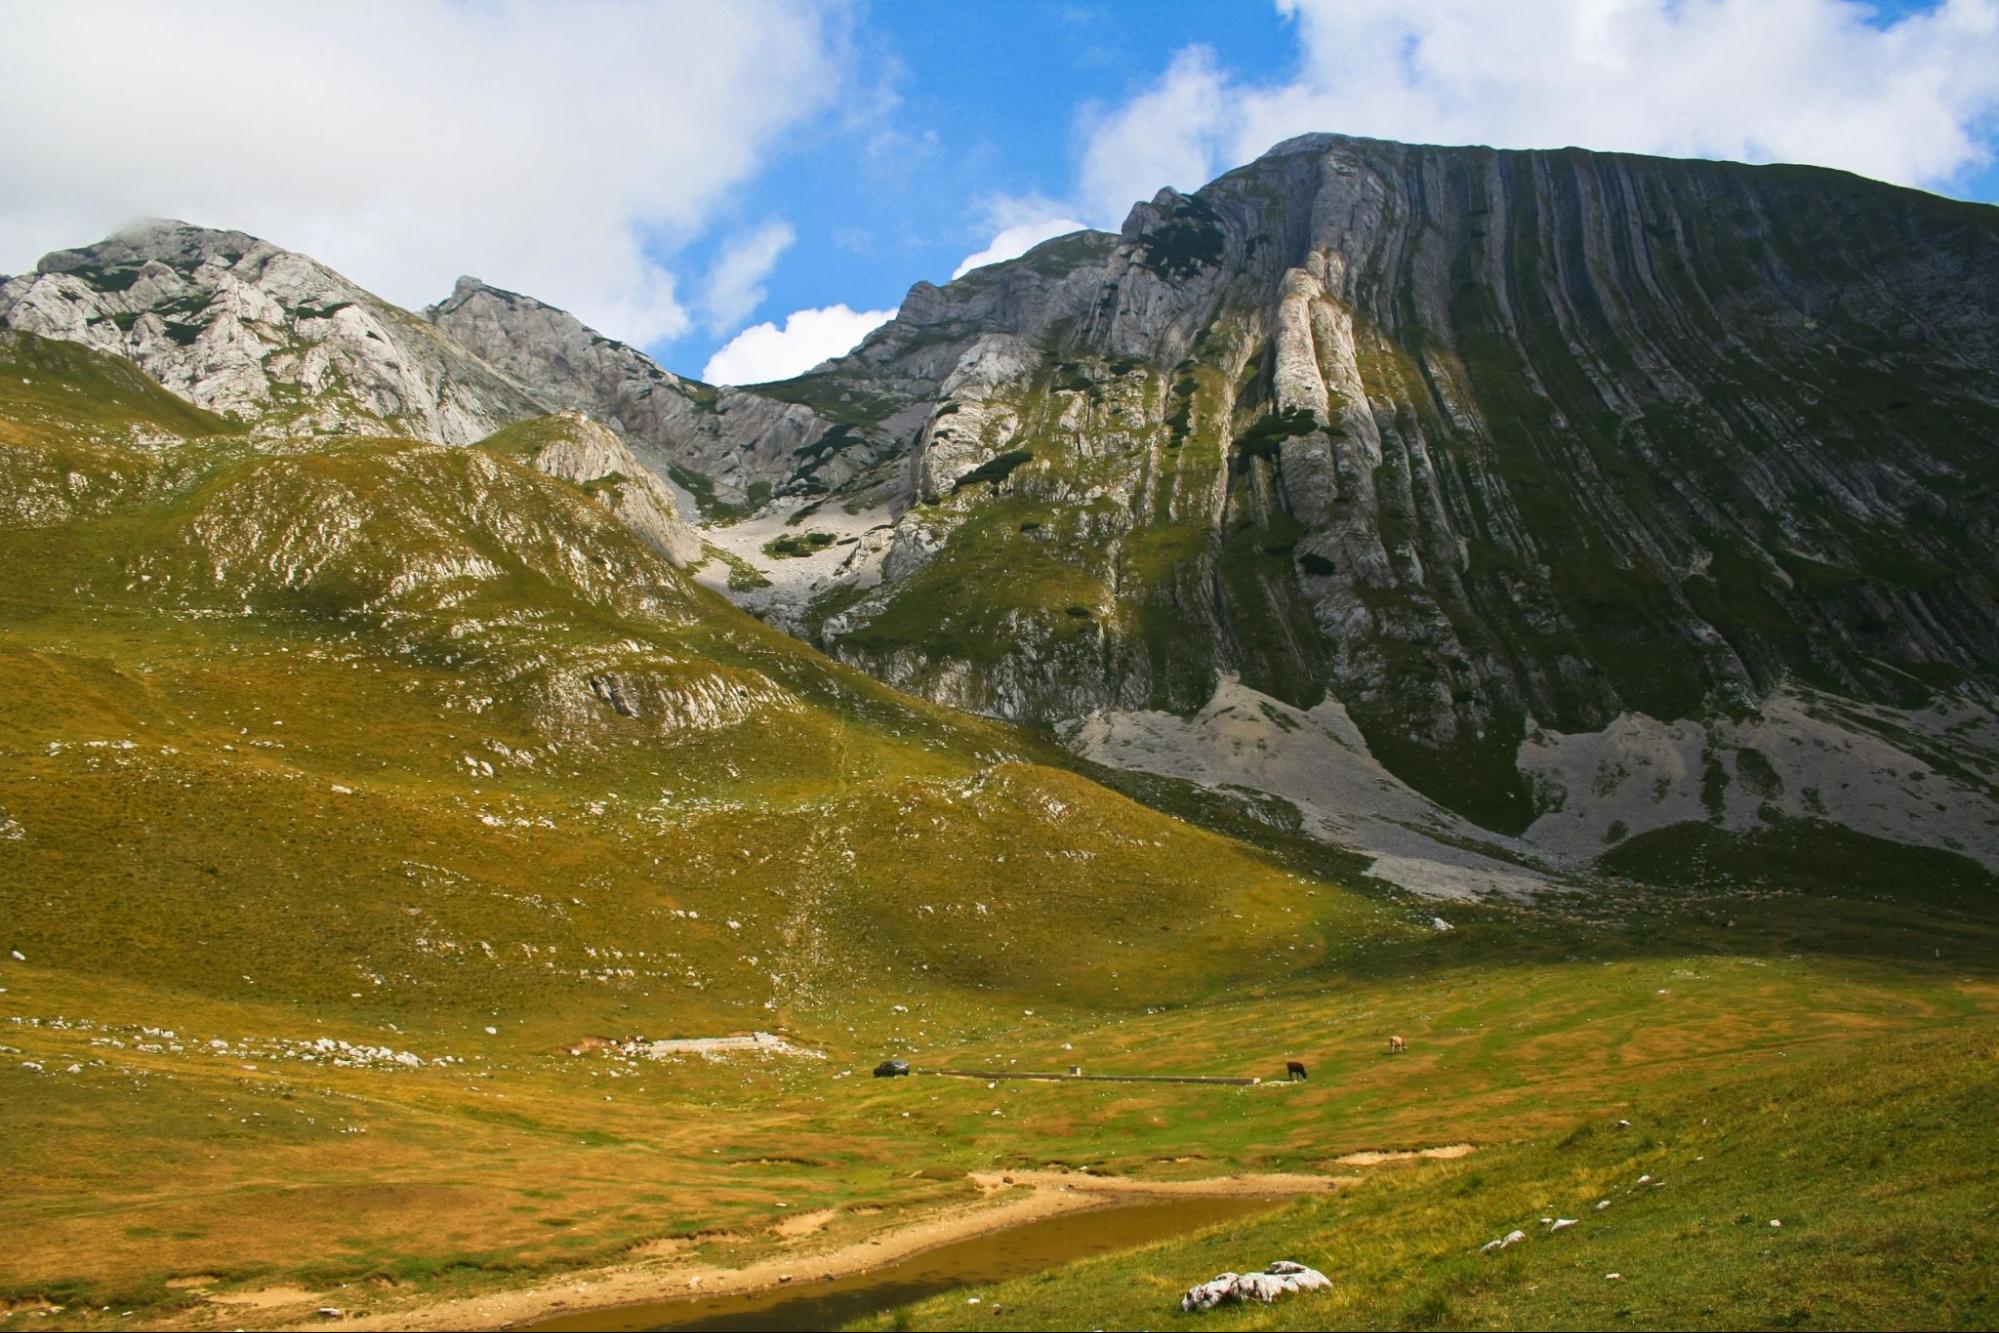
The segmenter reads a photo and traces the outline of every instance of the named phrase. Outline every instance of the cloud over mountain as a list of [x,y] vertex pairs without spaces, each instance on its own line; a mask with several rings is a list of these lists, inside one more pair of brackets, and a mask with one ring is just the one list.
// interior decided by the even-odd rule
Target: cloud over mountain
[[[840,96],[848,65],[844,12],[793,0],[645,5],[608,0],[551,7],[410,0],[330,6],[275,6],[231,0],[172,6],[87,2],[10,8],[0,64],[0,271],[22,271],[45,251],[107,233],[135,216],[159,214],[244,229],[318,256],[389,298],[414,307],[439,298],[465,270],[560,303],[605,332],[641,344],[673,336],[691,322],[669,265],[673,251],[710,224],[723,198],[752,177],[783,134]],[[74,53],[88,52],[88,77],[80,77]]]
[[894,310],[852,310],[843,303],[829,307],[792,311],[781,326],[769,321],[753,325],[736,336],[708,361],[701,378],[716,384],[758,384],[798,375],[827,359],[849,352],[867,334],[896,315]]
[[1523,148],[1562,146],[1832,166],[1899,183],[1938,187],[1991,160],[1990,124],[1999,107],[1999,0],[1952,0],[1895,17],[1843,0],[1636,0],[1613,4],[1536,0],[1506,5],[1460,0],[1412,5],[1391,0],[1277,0],[1296,25],[1300,63],[1291,79],[1270,84],[1239,76],[1200,44],[1182,49],[1154,82],[1126,101],[1087,110],[1077,192],[1086,217],[1115,227],[1131,203],[1168,183],[1187,189],[1291,136],[1326,130],[1410,141]]

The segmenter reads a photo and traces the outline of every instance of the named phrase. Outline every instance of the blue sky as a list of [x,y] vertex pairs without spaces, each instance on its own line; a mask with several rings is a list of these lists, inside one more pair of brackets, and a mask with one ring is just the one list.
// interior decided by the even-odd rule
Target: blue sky
[[[1141,7],[1048,0],[1014,0],[1010,3],[876,3],[858,11],[853,40],[862,74],[889,107],[861,124],[830,118],[787,146],[729,208],[737,228],[784,218],[796,239],[772,267],[749,321],[783,321],[789,312],[841,304],[855,311],[891,310],[914,280],[945,281],[958,263],[990,241],[1010,204],[1107,227],[1118,225],[1124,204],[1078,197],[1094,128],[1153,89],[1183,52],[1200,49],[1222,81],[1245,87],[1283,87],[1302,76],[1301,16],[1270,3],[1158,0]],[[1999,168],[1989,161],[1904,179],[1965,197],[1999,201]],[[1803,5],[1792,8],[1852,19],[1882,34],[1938,8],[1917,0],[1869,6]],[[732,334],[697,328],[657,352],[684,369],[699,370]],[[1524,141],[1542,146],[1593,142],[1587,113],[1579,113],[1565,133]],[[691,267],[713,261],[726,233],[686,252]],[[1976,139],[1989,144],[1993,128],[1988,94]],[[1801,42],[1823,38],[1823,29],[1802,21],[1794,30]],[[1236,163],[1225,150],[1207,158],[1216,171]],[[1670,151],[1671,146],[1610,141],[1600,145]],[[1334,114],[1314,128],[1352,129]],[[1207,176],[1155,180],[1188,188]],[[1783,153],[1755,150],[1731,155],[1770,159]],[[1127,204],[1152,188],[1133,184]],[[1695,23],[1703,4],[1684,5]],[[1475,123],[1463,139],[1479,141]]]
[[[917,279],[944,283],[960,260],[984,247],[996,230],[986,208],[1002,198],[1063,198],[1075,177],[1079,118],[1092,102],[1121,102],[1158,76],[1176,49],[1205,42],[1235,69],[1282,70],[1296,59],[1288,24],[1269,6],[1180,0],[1152,3],[1144,13],[1050,0],[1008,0],[1002,3],[877,3],[867,8],[856,37],[862,71],[895,94],[896,106],[877,123],[814,126],[778,155],[729,210],[739,228],[778,217],[793,222],[798,238],[771,274],[761,316],[843,302],[856,309],[892,307]],[[676,352],[697,365],[721,342],[696,331]],[[726,237],[723,232],[688,253],[691,269],[711,261]]]
[[[0,2],[0,274],[148,215],[241,229],[319,258],[390,299],[414,308],[443,297],[461,272],[544,298],[684,372],[741,383],[793,373],[850,346],[918,280],[945,282],[970,256],[1005,257],[1067,226],[1116,227],[1132,202],[1168,185],[1190,190],[1293,133],[1327,130],[1428,142],[1602,149],[1824,164],[1967,198],[1999,202],[1999,0],[1127,0],[568,0],[349,0],[337,5],[273,5],[261,0]],[[73,78],[74,50],[91,50],[93,78]]]

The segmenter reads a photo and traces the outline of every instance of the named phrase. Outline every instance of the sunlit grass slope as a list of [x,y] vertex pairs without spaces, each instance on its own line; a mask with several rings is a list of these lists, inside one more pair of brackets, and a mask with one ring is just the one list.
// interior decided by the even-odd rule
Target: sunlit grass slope
[[1289,909],[1298,881],[1252,850],[1152,812],[1071,773],[1037,763],[1034,741],[893,694],[745,617],[659,560],[578,489],[476,451],[372,440],[332,440],[277,453],[206,437],[155,451],[100,449],[89,461],[19,449],[17,474],[113,497],[0,531],[0,562],[18,573],[0,593],[0,720],[10,755],[0,799],[13,820],[14,942],[42,963],[220,998],[348,1005],[369,1015],[476,1031],[497,1007],[532,1014],[541,1041],[609,1025],[636,1030],[818,1022],[845,1003],[899,986],[1093,1006],[1193,1001],[1235,978],[1308,965],[1408,927],[1374,903],[1330,887],[1308,917]]
[[[1730,1072],[1711,1070],[1671,1091],[1580,1119],[1573,1127],[1452,1161],[1376,1168],[1335,1195],[1142,1252],[927,1302],[863,1327],[1016,1329],[1157,1327],[1177,1318],[1178,1293],[1224,1268],[1251,1270],[1282,1257],[1322,1267],[1336,1287],[1266,1308],[1224,1310],[1200,1318],[1202,1328],[1769,1328],[1990,1327],[1995,1314],[1994,1234],[1999,1147],[1986,1129],[1999,1084],[1999,1033],[1988,1022],[1969,1043],[1961,1033],[1882,1037],[1861,1046],[1756,1051]],[[1519,1228],[1528,1239],[1493,1254],[1482,1246]],[[1575,1221],[1558,1233],[1544,1219]]]
[[[1481,1151],[1460,1165],[1415,1167],[1379,1187],[1414,1190],[1410,1236],[1375,1192],[1270,1219],[1252,1254],[1188,1246],[1153,1284],[1311,1244],[1333,1224],[1373,1230],[1357,1254],[1458,1254],[1458,1247],[1577,1160],[1608,1182],[1624,1146],[1548,1156],[1578,1126],[1625,1114],[1666,1148],[1694,1137],[1657,1107],[1755,1105],[1760,1082],[1841,1051],[1991,1052],[1991,877],[1953,864],[1945,892],[1898,898],[1888,862],[1839,895],[1627,890],[1535,908],[1437,906],[1399,899],[1346,874],[1350,860],[1273,836],[1268,851],[1132,802],[1029,736],[896,694],[742,615],[662,562],[587,493],[488,451],[356,438],[250,442],[101,357],[15,338],[0,387],[0,1159],[10,1244],[0,1248],[0,1328],[175,1322],[222,1328],[309,1316],[316,1304],[382,1310],[628,1259],[733,1264],[779,1246],[782,1219],[821,1209],[829,1244],[973,1195],[968,1170],[1052,1165],[1183,1178],[1261,1169],[1341,1173],[1347,1151],[1473,1140]],[[1291,1089],[867,1079],[887,1053],[926,1063],[1270,1075],[1301,1057],[1314,1079]],[[820,1056],[646,1061],[565,1051],[583,1036],[702,1036],[771,1029]],[[1523,1282],[1449,1297],[1435,1319],[1542,1320]],[[1421,1269],[1355,1321],[1414,1319],[1450,1266]],[[1087,1319],[1156,1325],[1159,1291],[1138,1285]],[[1977,1176],[1944,1197],[1959,1225],[1980,1225]],[[1873,1179],[1891,1189],[1905,1159],[1889,1154]],[[1387,1032],[1410,1038],[1410,1057],[1381,1055]],[[1160,785],[1147,798],[1215,812]],[[1481,1170],[1459,1218],[1445,1206]]]

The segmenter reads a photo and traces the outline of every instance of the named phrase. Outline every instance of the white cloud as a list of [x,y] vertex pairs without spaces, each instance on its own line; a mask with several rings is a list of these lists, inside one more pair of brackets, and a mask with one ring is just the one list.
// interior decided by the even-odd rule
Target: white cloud
[[796,241],[795,230],[787,223],[773,221],[728,242],[708,275],[703,301],[706,322],[713,333],[738,324],[752,312],[765,296],[764,283],[781,255]]
[[762,383],[796,376],[825,360],[851,351],[867,334],[893,317],[895,310],[855,311],[843,304],[791,312],[781,329],[771,321],[749,326],[714,354],[704,369],[702,378],[710,383],[736,385]]
[[271,5],[258,0],[204,0],[196,5],[79,0],[58,5],[8,5],[0,59],[0,271],[26,270],[43,251],[95,241],[137,215],[162,215],[249,231],[320,258],[397,303],[416,306],[444,297],[462,272],[566,306],[591,325],[638,344],[672,337],[689,322],[664,259],[706,226],[722,198],[751,177],[778,137],[842,93],[850,69],[845,14],[798,0],[742,0],[652,5],[605,0],[550,6],[434,0],[377,0],[337,5]]
[[1500,6],[1485,0],[1276,0],[1296,22],[1302,56],[1296,76],[1286,83],[1260,84],[1238,79],[1201,46],[1183,49],[1154,84],[1121,106],[1086,113],[1079,187],[1085,217],[1115,226],[1131,204],[1167,184],[1190,189],[1295,134],[1323,130],[1414,141],[1521,147],[1577,146],[1672,155],[1816,163],[1901,183],[1940,187],[1990,161],[1999,106],[1999,0],[1948,0],[1892,20],[1850,0],[1520,0]]
[[1087,215],[1106,227],[1117,228],[1134,202],[1151,197],[1162,186],[1194,189],[1214,176],[1226,125],[1240,115],[1235,104],[1239,96],[1206,47],[1194,46],[1180,51],[1157,83],[1117,109],[1086,108],[1084,115],[1085,147],[1080,172],[1080,195]]
[[957,266],[952,275],[953,279],[963,276],[974,269],[1018,257],[1042,242],[1061,235],[1084,229],[1086,224],[1067,216],[1058,216],[1021,223],[1001,229],[986,248],[967,257]]

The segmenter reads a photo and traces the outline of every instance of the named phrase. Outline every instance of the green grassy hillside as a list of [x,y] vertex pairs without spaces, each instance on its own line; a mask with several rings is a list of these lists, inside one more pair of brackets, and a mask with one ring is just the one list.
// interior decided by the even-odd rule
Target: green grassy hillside
[[[85,355],[61,378],[0,383],[0,467],[0,943],[0,1128],[11,1242],[0,1254],[0,1328],[268,1325],[329,1305],[386,1312],[623,1261],[737,1263],[799,1244],[780,1225],[810,1210],[829,1245],[975,1195],[968,1170],[1051,1165],[1187,1178],[1269,1169],[1343,1174],[1342,1153],[1473,1140],[1467,1163],[1400,1170],[1379,1188],[1416,1190],[1413,1240],[1374,1192],[1256,1223],[1299,1245],[1339,1222],[1387,1256],[1484,1230],[1566,1161],[1548,1145],[1616,1110],[1664,1145],[1698,1142],[1680,1110],[1655,1129],[1634,1108],[1689,1106],[1709,1088],[1737,1119],[1798,1056],[1995,1048],[1991,877],[1952,861],[1953,893],[1879,902],[1899,862],[1834,896],[1699,885],[1522,907],[1417,903],[1361,880],[1342,857],[1262,831],[1258,847],[1099,786],[1037,738],[900,695],[755,622],[683,578],[581,489],[487,451],[368,439],[253,445]],[[1228,1088],[867,1079],[889,1052],[926,1063],[1272,1075],[1294,1056],[1313,1064],[1309,1087]],[[566,1052],[584,1037],[713,1037],[776,1031],[812,1055],[650,1059]],[[1478,1287],[1481,1319],[1538,1323],[1543,1307],[1509,1287]],[[1965,1227],[1991,1199],[1972,1168],[1938,1205]],[[1161,1317],[1149,1285],[1089,1316],[1134,1325]],[[1251,830],[1169,783],[1146,783],[1148,800]],[[1431,1295],[1415,1278],[1367,1319],[1393,1323]],[[1464,1218],[1441,1217],[1468,1170],[1491,1180]],[[1784,1271],[1744,1267],[1741,1279],[1777,1301]],[[1626,1164],[1592,1140],[1590,1188]],[[1924,1316],[1976,1322],[1970,1305],[1935,1303]],[[1381,1057],[1387,1031],[1412,1039],[1407,1060]],[[1890,1153],[1876,1183],[1906,1179]]]
[[[1227,1308],[1199,1318],[1202,1328],[1719,1328],[1989,1327],[1994,1317],[1992,1234],[1999,1155],[1981,1125],[1999,1088],[1999,1052],[1988,1024],[1975,1042],[1959,1034],[1896,1037],[1851,1049],[1763,1051],[1745,1060],[1755,1077],[1712,1071],[1683,1089],[1584,1118],[1571,1128],[1450,1161],[1376,1169],[1340,1193],[1188,1239],[1042,1276],[937,1298],[860,1327],[1017,1329],[1154,1327],[1177,1316],[1178,1293],[1224,1268],[1251,1271],[1282,1257],[1321,1267],[1336,1287],[1257,1309]],[[1518,1228],[1529,1238],[1496,1254],[1481,1248]],[[1554,1233],[1545,1219],[1577,1218],[1576,1226]]]

